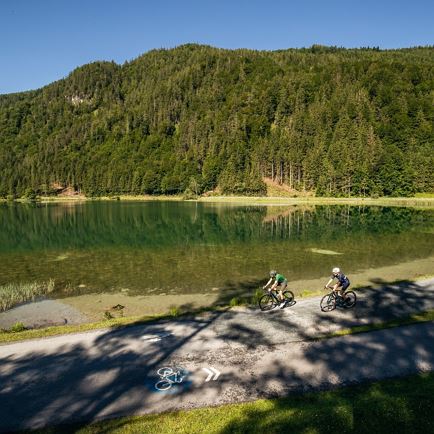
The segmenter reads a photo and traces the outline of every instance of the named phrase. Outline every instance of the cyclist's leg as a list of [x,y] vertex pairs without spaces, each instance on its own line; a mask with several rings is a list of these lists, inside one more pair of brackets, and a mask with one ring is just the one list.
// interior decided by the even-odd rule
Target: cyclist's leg
[[349,281],[348,283],[344,283],[341,288],[341,296],[343,299],[345,301],[347,297],[346,296],[345,292],[348,288],[350,285]]
[[342,288],[340,282],[338,282],[332,287],[332,291],[336,299],[337,303],[339,303],[339,300],[342,299]]
[[278,307],[281,303],[281,301],[279,293],[279,288],[277,287],[271,292],[273,292],[272,297],[273,295],[274,303],[274,308]]
[[284,280],[279,286],[279,299],[281,303],[286,303],[286,301],[283,295],[283,292],[286,290],[287,286],[287,280]]
[[271,288],[271,286],[268,290],[268,292],[273,298],[274,299],[276,295],[275,295],[277,291],[277,289],[275,288]]
[[273,304],[276,304],[278,301],[277,293],[277,289],[275,288],[271,288],[271,286],[268,290],[268,294],[272,297],[273,301]]

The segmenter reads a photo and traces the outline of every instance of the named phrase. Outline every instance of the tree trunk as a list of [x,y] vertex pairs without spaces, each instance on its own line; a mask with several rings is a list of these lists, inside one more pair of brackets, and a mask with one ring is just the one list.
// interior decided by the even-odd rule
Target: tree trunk
[[289,186],[292,190],[293,186],[293,167],[291,162],[289,165]]

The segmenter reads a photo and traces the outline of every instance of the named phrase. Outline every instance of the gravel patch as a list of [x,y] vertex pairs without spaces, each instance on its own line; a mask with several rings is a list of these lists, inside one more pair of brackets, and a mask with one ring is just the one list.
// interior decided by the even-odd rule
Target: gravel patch
[[89,321],[88,317],[75,308],[56,300],[43,300],[39,301],[23,304],[4,312],[0,313],[0,329],[8,329],[18,322],[22,322],[26,328],[38,328],[59,325],[84,323]]

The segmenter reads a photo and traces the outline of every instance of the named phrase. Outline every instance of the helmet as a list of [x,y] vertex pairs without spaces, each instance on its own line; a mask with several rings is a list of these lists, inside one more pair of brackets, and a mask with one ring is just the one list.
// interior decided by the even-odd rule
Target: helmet
[[275,270],[271,270],[269,274],[271,278],[272,277],[275,277],[277,273],[277,271]]
[[334,268],[333,268],[332,272],[333,274],[337,274],[340,273],[340,268],[336,267]]

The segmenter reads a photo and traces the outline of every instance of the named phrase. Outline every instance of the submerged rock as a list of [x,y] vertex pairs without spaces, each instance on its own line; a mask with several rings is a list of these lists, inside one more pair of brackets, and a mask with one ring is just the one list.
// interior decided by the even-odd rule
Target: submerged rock
[[333,251],[329,250],[313,248],[308,249],[308,251],[315,253],[329,255],[342,255],[343,253]]

